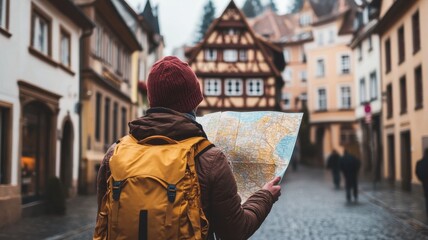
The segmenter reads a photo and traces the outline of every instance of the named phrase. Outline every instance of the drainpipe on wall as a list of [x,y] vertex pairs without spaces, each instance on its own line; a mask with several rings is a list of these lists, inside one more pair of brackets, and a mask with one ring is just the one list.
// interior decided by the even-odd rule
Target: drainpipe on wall
[[83,84],[84,80],[82,74],[83,69],[86,64],[86,62],[84,54],[85,46],[84,42],[86,38],[92,35],[93,29],[84,30],[79,40],[79,97],[79,101],[76,105],[76,111],[79,116],[79,129],[78,133],[79,141],[79,152],[78,157],[79,155],[78,168],[78,194],[86,194],[86,184],[84,180],[86,175],[84,171],[84,167],[82,163],[83,158],[82,153],[82,125],[83,119],[82,121],[83,95],[83,89],[84,91]]

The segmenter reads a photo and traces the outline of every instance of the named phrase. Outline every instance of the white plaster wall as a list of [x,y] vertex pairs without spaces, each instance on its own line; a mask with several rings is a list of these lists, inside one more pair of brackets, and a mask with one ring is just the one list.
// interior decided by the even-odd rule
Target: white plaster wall
[[[59,102],[60,111],[58,117],[56,129],[62,129],[63,121],[68,113],[72,121],[74,138],[73,147],[73,181],[77,181],[78,174],[79,150],[80,141],[78,133],[79,127],[79,117],[75,112],[75,104],[78,103],[79,79],[79,38],[82,30],[46,1],[39,0],[25,1],[10,1],[10,21],[9,30],[12,35],[9,39],[0,34],[0,52],[2,56],[0,59],[0,101],[8,102],[13,104],[12,165],[12,177],[11,181],[12,185],[18,185],[20,156],[19,147],[19,140],[21,132],[19,128],[20,112],[19,92],[17,83],[18,79],[27,82],[54,93],[62,96]],[[71,70],[75,73],[74,77],[59,67],[54,67],[29,53],[31,25],[31,3],[33,3],[52,18],[51,27],[52,59],[59,63],[60,25],[68,31],[71,35]],[[57,139],[56,175],[59,176],[60,162],[60,140]]]
[[370,95],[371,88],[370,83],[370,74],[374,71],[376,71],[377,85],[377,100],[371,102],[371,108],[372,114],[376,114],[380,113],[382,104],[381,83],[380,55],[380,40],[377,34],[371,34],[372,42],[372,49],[373,50],[369,51],[369,41],[367,37],[361,42],[362,50],[362,58],[361,62],[358,58],[359,58],[358,47],[354,48],[354,62],[355,66],[354,79],[354,86],[356,94],[355,103],[356,103],[355,114],[357,119],[365,118],[364,106],[360,104],[361,100],[360,85],[360,79],[364,77],[365,79],[366,98],[369,99]]

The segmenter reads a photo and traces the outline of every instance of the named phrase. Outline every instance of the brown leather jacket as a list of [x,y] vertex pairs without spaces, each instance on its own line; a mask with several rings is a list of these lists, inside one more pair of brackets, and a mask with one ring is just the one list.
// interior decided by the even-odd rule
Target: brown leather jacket
[[[200,155],[196,162],[196,167],[201,190],[201,200],[203,208],[210,225],[210,239],[212,239],[215,233],[216,239],[229,240],[248,239],[260,226],[270,211],[274,201],[272,194],[266,190],[260,190],[253,194],[245,203],[241,205],[241,199],[237,192],[237,186],[232,171],[226,158],[219,148],[213,147]],[[130,133],[136,138],[140,140],[153,135],[164,135],[176,140],[181,140],[195,136],[206,136],[200,125],[183,114],[164,108],[151,108],[146,115],[129,123],[130,129]],[[104,158],[97,177],[98,187],[98,206],[100,206],[101,201],[107,190],[107,180],[110,175],[108,163],[114,148],[110,147]]]

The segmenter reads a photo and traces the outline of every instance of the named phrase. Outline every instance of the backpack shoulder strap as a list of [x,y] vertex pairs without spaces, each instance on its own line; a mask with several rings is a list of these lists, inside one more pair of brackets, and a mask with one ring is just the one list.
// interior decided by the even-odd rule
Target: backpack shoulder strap
[[195,158],[197,158],[201,155],[207,151],[211,148],[216,146],[209,141],[210,140],[204,139],[196,145],[195,152]]

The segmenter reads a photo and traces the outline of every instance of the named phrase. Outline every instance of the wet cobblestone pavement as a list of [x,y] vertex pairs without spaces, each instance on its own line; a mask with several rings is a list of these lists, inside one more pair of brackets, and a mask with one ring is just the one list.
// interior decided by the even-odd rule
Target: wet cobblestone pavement
[[[346,204],[344,190],[333,190],[330,173],[318,169],[300,168],[298,172],[287,172],[287,176],[283,186],[283,191],[280,199],[275,205],[271,213],[261,227],[253,236],[251,240],[289,239],[296,240],[317,239],[324,240],[359,240],[372,239],[423,240],[428,239],[428,226],[420,222],[415,223],[413,218],[403,218],[403,209],[399,212],[395,212],[395,208],[390,208],[377,203],[391,204],[395,201],[401,201],[404,206],[408,200],[400,200],[403,196],[394,200],[390,199],[380,201],[375,199],[380,193],[365,192],[360,194],[360,199],[358,203]],[[96,206],[96,196],[81,196],[68,201],[67,215],[58,217],[52,216],[43,216],[23,219],[16,224],[0,230],[0,239],[45,239],[49,240],[64,239],[70,240],[91,239],[95,222]],[[411,211],[418,206],[413,203]],[[384,192],[382,197],[389,196]]]
[[286,239],[295,239],[304,240],[308,239],[333,240],[371,240],[395,239],[400,240],[412,239],[419,240],[428,239],[426,229],[417,229],[398,218],[383,208],[372,203],[368,197],[360,192],[359,203],[346,203],[344,189],[334,191],[330,173],[321,170],[305,168],[296,173],[290,170],[283,185],[282,195],[261,227],[253,236],[251,240]]

